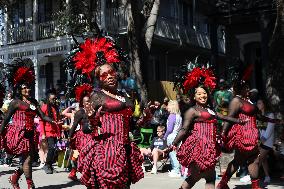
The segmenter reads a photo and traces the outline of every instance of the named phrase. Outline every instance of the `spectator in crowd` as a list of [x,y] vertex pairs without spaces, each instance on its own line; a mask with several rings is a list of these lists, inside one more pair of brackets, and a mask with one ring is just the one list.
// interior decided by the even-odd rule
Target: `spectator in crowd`
[[150,109],[148,105],[146,108],[144,108],[140,117],[137,121],[137,123],[136,121],[138,127],[145,128],[151,128],[151,123],[153,114],[152,113],[151,109]]
[[258,97],[259,93],[257,89],[254,88],[250,90],[249,93],[249,97],[251,102],[255,105],[257,104]]
[[163,101],[163,105],[162,103],[161,108],[163,111],[167,111],[167,107],[169,102],[170,101],[168,97],[165,97]]
[[[1,107],[2,107],[1,110],[3,114],[3,117],[4,115],[7,111],[10,103],[13,99],[12,96],[13,98],[13,93],[11,91],[7,91],[9,92],[7,93],[3,103]],[[3,167],[7,167],[12,166],[12,161],[13,157],[12,155],[7,153],[6,151],[5,154],[5,158],[4,162]],[[12,121],[11,119],[9,123],[13,122]]]
[[65,94],[63,90],[61,93],[60,91],[59,98],[60,98],[59,101],[59,112],[61,112],[71,105],[70,101],[67,100]]
[[[266,184],[266,185],[270,183],[269,169],[267,160],[268,154],[273,148],[274,140],[274,129],[275,123],[257,121],[257,125],[260,131],[260,139],[261,143],[259,148],[260,152],[259,158],[260,164],[261,165],[262,165],[265,175],[264,183]],[[260,111],[261,111],[262,115],[266,116],[272,119],[274,119],[274,114],[270,112],[266,102],[262,99],[259,99],[257,102],[257,106]]]
[[[165,127],[160,125],[160,126],[157,127],[157,137],[154,137],[154,138],[150,146],[150,148],[142,148],[140,149],[141,153],[143,156],[147,156],[153,159],[153,167],[151,171],[152,174],[157,174],[157,161],[165,157],[165,151],[167,148],[167,143],[165,139],[164,138],[165,131]],[[143,165],[143,170],[145,173],[145,169]]]
[[[152,113],[151,126],[154,130],[155,131],[157,131],[157,126],[160,125],[165,125],[166,123],[167,118],[165,118],[167,114],[167,112],[165,109],[164,112],[161,108],[161,106],[160,102],[156,101],[154,101],[154,104],[150,105],[150,109]],[[154,133],[154,137],[157,136],[155,132]]]
[[[169,146],[171,146],[178,132],[181,127],[182,123],[182,117],[181,117],[178,103],[176,100],[172,101],[173,100],[169,101],[167,109],[170,114],[169,114],[167,122],[167,128],[166,133],[164,138],[166,139],[168,147]],[[172,177],[179,177],[181,176],[180,171],[180,165],[177,159],[176,155],[176,151],[172,151],[169,153],[170,161],[171,161],[172,169],[169,173],[169,176]]]
[[170,101],[168,97],[165,97],[163,101],[163,105],[162,103],[161,108],[162,114],[161,119],[162,121],[161,122],[162,124],[166,124],[169,114],[168,109],[167,111],[167,107],[169,102]]
[[44,166],[46,162],[46,160],[48,149],[48,145],[46,139],[42,140],[42,136],[43,132],[41,129],[42,129],[39,123],[39,119],[40,118],[35,118],[35,124],[37,124],[37,122],[39,126],[37,128],[38,134],[39,132],[39,137],[38,152],[40,163],[40,165],[35,169],[42,169]]
[[233,97],[233,94],[228,90],[228,86],[224,79],[220,79],[219,86],[219,90],[217,90],[214,94],[214,100],[215,110],[223,115],[228,115],[228,107],[229,103]]
[[187,95],[183,95],[177,94],[176,96],[176,100],[177,100],[179,104],[179,108],[181,113],[182,119],[184,114],[188,109],[189,109],[191,105],[190,100],[190,99]]
[[13,100],[12,97],[12,93],[10,90],[7,94],[5,99],[4,100],[3,107],[2,105],[2,110],[4,113],[7,112],[10,102]]
[[281,162],[281,174],[280,178],[283,182],[284,180],[284,130],[283,128],[281,137],[280,140],[281,138],[280,149],[280,153],[279,157],[280,161],[278,162]]
[[[41,139],[44,144],[46,142],[48,146],[48,150],[44,169],[46,173],[47,174],[51,174],[53,173],[53,169],[52,165],[54,161],[56,150],[56,146],[57,140],[60,136],[60,130],[61,130],[58,124],[51,124],[45,121],[41,120],[40,121],[40,129],[42,133],[41,134]],[[47,96],[47,100],[46,104],[43,104],[41,108],[42,112],[50,117],[54,120],[59,121],[59,114],[58,109],[55,104],[56,100],[56,95],[54,91],[48,91]]]

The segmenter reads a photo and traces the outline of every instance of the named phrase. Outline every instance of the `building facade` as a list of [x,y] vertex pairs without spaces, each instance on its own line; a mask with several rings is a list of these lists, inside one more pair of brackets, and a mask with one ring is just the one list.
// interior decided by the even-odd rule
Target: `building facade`
[[[0,42],[0,62],[8,64],[16,57],[30,58],[34,63],[36,74],[35,97],[38,99],[43,98],[47,89],[60,86],[64,84],[66,80],[66,76],[62,63],[67,54],[72,48],[74,42],[70,36],[53,37],[57,26],[52,15],[63,8],[62,2],[54,0],[18,0],[11,11],[2,10]],[[213,23],[208,16],[210,9],[206,3],[208,1],[165,0],[161,1],[160,9],[151,50],[151,55],[147,65],[149,76],[146,82],[150,83],[162,81],[173,81],[173,74],[177,69],[179,65],[184,64],[187,59],[191,59],[198,55],[204,56],[211,60],[217,57],[222,59],[226,52],[225,45],[225,30],[223,26],[219,26]],[[105,33],[112,36],[120,43],[123,48],[127,48],[127,15],[123,6],[118,6],[119,2],[111,0],[102,0],[98,2],[96,14],[96,19],[99,26]]]

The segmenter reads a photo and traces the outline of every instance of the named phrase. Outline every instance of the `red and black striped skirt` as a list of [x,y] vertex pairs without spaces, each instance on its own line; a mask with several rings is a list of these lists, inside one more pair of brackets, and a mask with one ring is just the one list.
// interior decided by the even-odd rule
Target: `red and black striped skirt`
[[143,158],[140,153],[140,151],[136,144],[131,142],[124,144],[122,142],[115,140],[108,139],[104,140],[90,140],[86,146],[82,149],[79,157],[78,166],[78,171],[82,173],[81,182],[87,187],[105,189],[123,189],[130,185],[131,183],[135,183],[144,177],[144,174],[142,168]]
[[83,130],[80,130],[76,132],[75,133],[70,142],[70,145],[71,149],[78,150],[80,152],[82,148],[86,146],[89,141],[92,140],[92,135],[90,134],[85,134],[81,131]]

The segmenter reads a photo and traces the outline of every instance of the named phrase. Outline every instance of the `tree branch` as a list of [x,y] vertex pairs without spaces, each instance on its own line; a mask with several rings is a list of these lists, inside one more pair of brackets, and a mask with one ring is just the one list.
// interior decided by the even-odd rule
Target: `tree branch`
[[155,0],[153,4],[149,18],[147,20],[145,27],[146,30],[145,35],[145,39],[148,50],[150,52],[152,41],[156,24],[158,16],[160,5],[160,0]]
[[143,15],[145,20],[148,19],[149,15],[150,17],[151,11],[151,6],[152,8],[155,0],[145,0],[142,11],[142,15]]

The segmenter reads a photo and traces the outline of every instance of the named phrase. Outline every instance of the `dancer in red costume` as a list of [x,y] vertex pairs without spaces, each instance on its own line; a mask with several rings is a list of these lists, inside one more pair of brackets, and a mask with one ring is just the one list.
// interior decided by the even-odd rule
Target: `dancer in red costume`
[[[183,125],[172,144],[173,144],[172,148],[174,149],[178,148],[177,152],[177,157],[181,165],[189,169],[189,176],[186,178],[181,187],[183,189],[191,189],[201,178],[205,178],[206,182],[206,188],[215,188],[215,177],[216,179],[215,166],[221,151],[220,146],[217,142],[216,132],[217,130],[217,119],[228,121],[234,123],[243,123],[245,122],[234,118],[230,118],[221,114],[215,112],[210,109],[210,93],[215,87],[215,78],[211,70],[206,68],[195,67],[195,68],[185,74],[185,78],[181,80],[183,84],[179,84],[185,94],[189,94],[194,105],[185,112]],[[178,147],[181,141],[184,141],[179,148]],[[189,65],[186,67],[193,67]]]
[[[136,144],[130,141],[129,136],[130,120],[133,113],[133,105],[131,99],[128,98],[126,94],[122,93],[117,90],[117,77],[116,68],[121,64],[116,64],[122,61],[121,51],[115,47],[114,43],[110,38],[104,37],[99,37],[94,40],[87,39],[85,43],[80,46],[80,51],[76,53],[73,59],[75,62],[75,68],[91,78],[94,76],[99,82],[100,90],[95,90],[91,97],[90,102],[93,108],[96,112],[89,116],[87,111],[82,119],[83,133],[92,133],[93,139],[81,150],[78,163],[78,171],[82,173],[81,181],[87,188],[104,189],[125,189],[130,187],[131,183],[137,182],[144,176],[142,168],[143,158],[140,153],[139,149]],[[92,132],[96,130],[99,132]]]
[[282,123],[282,121],[275,119],[271,119],[262,115],[255,105],[249,100],[249,86],[246,81],[249,74],[243,74],[246,76],[241,79],[238,79],[233,86],[235,96],[230,103],[229,108],[229,112],[228,116],[233,118],[246,119],[249,121],[244,125],[242,126],[238,124],[234,124],[231,128],[229,123],[225,123],[223,127],[222,133],[222,137],[226,142],[225,146],[229,151],[235,149],[234,159],[229,163],[226,171],[217,187],[219,189],[227,189],[229,188],[227,184],[232,175],[238,170],[239,166],[244,164],[248,164],[248,168],[251,179],[252,185],[252,189],[260,189],[258,176],[259,168],[259,161],[258,138],[258,130],[256,124],[256,119],[266,122]]
[[[91,105],[89,101],[90,96],[93,91],[93,87],[89,84],[83,84],[81,85],[76,87],[75,90],[76,99],[79,103],[80,109],[75,113],[72,126],[69,132],[69,137],[70,145],[71,149],[76,150],[80,153],[80,152],[92,138],[92,135],[88,134],[84,134],[82,130],[82,124],[81,122],[85,113],[88,112],[90,117],[93,114]],[[72,159],[74,166],[72,164],[72,168],[70,173],[68,177],[72,180],[77,180],[76,171],[77,173],[77,157],[73,157],[75,156],[73,155]],[[79,124],[80,128],[78,130],[77,128]]]
[[[35,188],[32,178],[32,159],[35,152],[36,142],[34,122],[34,118],[37,114],[44,120],[54,124],[57,124],[52,119],[44,115],[40,108],[38,102],[30,96],[30,87],[33,83],[35,79],[34,73],[33,64],[30,59],[16,59],[8,66],[11,66],[10,72],[8,76],[8,80],[14,89],[14,91],[18,93],[18,97],[14,98],[14,99],[10,104],[8,110],[3,121],[0,129],[0,133],[4,140],[4,147],[8,154],[19,155],[22,157],[22,164],[9,179],[14,189],[18,189],[19,187],[18,181],[21,175],[24,173],[27,183],[28,189]],[[12,124],[8,125],[8,124],[12,116]]]

